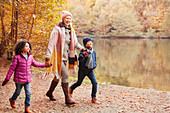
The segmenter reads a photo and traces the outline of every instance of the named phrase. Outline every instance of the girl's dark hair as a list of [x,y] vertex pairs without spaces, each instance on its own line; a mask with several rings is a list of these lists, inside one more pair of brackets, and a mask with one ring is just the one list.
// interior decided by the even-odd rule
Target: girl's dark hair
[[21,54],[22,50],[25,46],[26,43],[28,43],[31,51],[32,49],[32,47],[30,42],[23,40],[25,41],[22,41],[18,42],[15,48],[15,54],[17,55]]

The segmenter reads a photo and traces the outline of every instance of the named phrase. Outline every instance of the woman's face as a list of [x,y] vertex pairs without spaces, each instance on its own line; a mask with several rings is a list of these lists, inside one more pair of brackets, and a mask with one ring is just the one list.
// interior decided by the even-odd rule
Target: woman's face
[[72,20],[72,17],[70,16],[66,16],[63,21],[64,21],[65,26],[67,26],[67,28],[70,24]]

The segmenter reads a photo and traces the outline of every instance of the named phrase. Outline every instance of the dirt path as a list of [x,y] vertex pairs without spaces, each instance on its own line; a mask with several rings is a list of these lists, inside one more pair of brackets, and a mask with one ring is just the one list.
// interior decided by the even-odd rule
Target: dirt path
[[[110,85],[109,86],[103,85],[98,84],[98,90],[97,97],[100,103],[101,104],[92,104],[90,94],[91,96],[91,85],[89,84],[83,84],[74,91],[73,99],[79,103],[80,104],[76,104],[76,106],[68,108],[64,103],[64,95],[60,83],[55,90],[54,94],[57,100],[57,101],[53,102],[48,99],[45,95],[46,92],[49,87],[51,79],[52,79],[50,76],[46,78],[46,80],[41,79],[41,74],[42,76],[43,72],[37,71],[33,71],[32,74],[32,79],[31,88],[32,92],[31,103],[31,110],[35,113],[119,113],[123,112],[128,113],[149,113],[147,112],[156,113],[170,113],[170,92],[164,92],[160,91],[143,89],[127,87],[122,86]],[[16,104],[17,108],[13,109],[11,108],[8,100],[12,95],[15,89],[15,85],[11,78],[9,83],[5,86],[4,87],[0,86],[0,113],[20,113],[24,112],[24,106],[25,94],[23,89],[22,91],[16,102]],[[7,72],[8,71],[4,69],[0,69],[0,85],[4,79]]]

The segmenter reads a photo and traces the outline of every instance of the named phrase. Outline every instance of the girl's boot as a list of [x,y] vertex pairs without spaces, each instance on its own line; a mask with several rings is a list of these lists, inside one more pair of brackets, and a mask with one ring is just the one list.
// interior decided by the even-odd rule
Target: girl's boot
[[62,87],[65,97],[65,104],[70,105],[76,104],[71,98],[69,94],[68,87],[68,83],[62,83]]
[[56,100],[53,95],[54,94],[52,94],[59,81],[56,81],[52,80],[51,85],[47,93],[46,92],[46,96],[50,98],[51,101],[56,101]]
[[12,108],[16,108],[15,101],[13,99],[12,101],[10,97],[9,102],[10,100],[10,104]]
[[25,113],[31,113],[33,112],[29,110],[29,106],[26,106],[25,109]]

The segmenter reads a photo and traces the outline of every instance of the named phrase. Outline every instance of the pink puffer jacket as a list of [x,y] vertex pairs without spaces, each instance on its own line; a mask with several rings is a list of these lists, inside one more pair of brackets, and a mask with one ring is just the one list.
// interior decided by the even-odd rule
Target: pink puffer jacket
[[23,55],[22,53],[19,55],[15,55],[13,59],[13,61],[7,74],[6,77],[7,80],[10,80],[11,76],[14,73],[12,72],[16,72],[14,74],[14,82],[19,83],[24,83],[31,82],[31,72],[30,70],[32,64],[35,67],[43,67],[41,68],[45,67],[45,63],[39,63],[35,61],[32,55],[31,56],[29,52],[28,55],[27,61],[26,59]]

